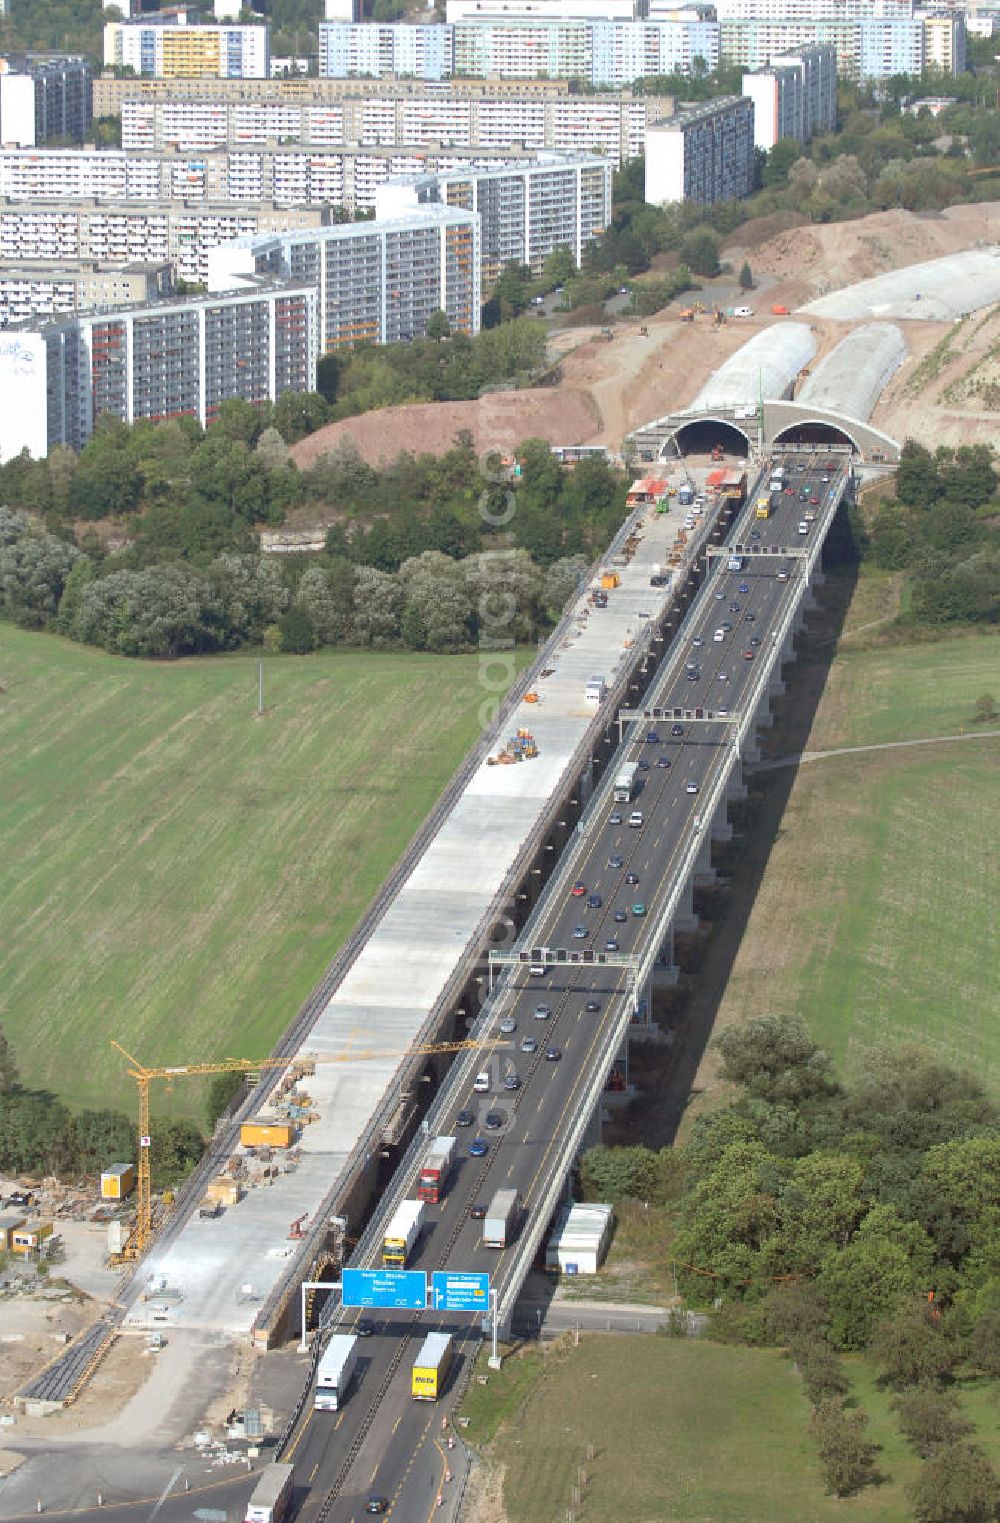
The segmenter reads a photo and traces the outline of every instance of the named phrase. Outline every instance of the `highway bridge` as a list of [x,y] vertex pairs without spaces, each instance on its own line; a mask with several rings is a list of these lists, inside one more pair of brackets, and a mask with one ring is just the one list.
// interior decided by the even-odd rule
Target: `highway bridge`
[[[350,1262],[355,1267],[376,1267],[385,1221],[400,1199],[415,1194],[415,1176],[429,1134],[457,1134],[462,1155],[443,1205],[430,1208],[430,1219],[410,1266],[421,1269],[488,1270],[496,1297],[498,1329],[502,1337],[582,1142],[594,1126],[610,1070],[623,1050],[657,963],[671,951],[673,932],[690,922],[693,884],[711,874],[711,841],[728,835],[727,804],[742,794],[742,764],[755,755],[757,729],[766,722],[817,574],[823,540],[850,479],[849,459],[823,451],[786,456],[788,490],[774,496],[774,514],[764,522],[754,518],[753,497],[668,650],[639,709],[623,711],[624,746],[585,810],[494,991],[474,1029],[493,1043],[491,1057],[470,1053],[454,1069]],[[340,1414],[314,1413],[307,1404],[284,1450],[312,1481],[302,1518],[357,1519],[372,1491],[392,1500],[394,1517],[416,1519],[422,1503],[408,1493],[409,1477],[427,1475],[420,1452],[435,1441],[439,1416],[409,1397],[409,1372],[418,1338],[431,1328],[453,1331],[461,1351],[451,1397],[460,1389],[485,1330],[465,1317],[385,1312],[364,1341],[360,1386]],[[503,1251],[485,1249],[471,1209],[501,1187],[517,1188],[526,1206],[517,1240]],[[643,763],[641,790],[630,804],[613,803],[613,773],[625,758]],[[333,1304],[324,1313],[324,1327],[352,1328],[360,1314]],[[493,1076],[489,1096],[474,1093],[473,1078],[485,1065]],[[469,1156],[469,1139],[480,1132],[490,1145],[484,1158]],[[514,1068],[521,1088],[506,1092],[501,1077]],[[485,1112],[500,1117],[498,1130],[486,1129]],[[642,810],[642,825],[629,825],[631,809]],[[503,1018],[515,1021],[515,1031],[500,1035]],[[473,1125],[460,1125],[462,1111],[473,1111]],[[538,1045],[522,1051],[525,1036]]]

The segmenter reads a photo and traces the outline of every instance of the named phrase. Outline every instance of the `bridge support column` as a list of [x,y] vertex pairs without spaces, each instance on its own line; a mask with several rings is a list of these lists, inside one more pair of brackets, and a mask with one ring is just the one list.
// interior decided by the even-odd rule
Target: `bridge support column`
[[715,882],[716,872],[712,865],[711,846],[711,840],[714,829],[714,821],[708,833],[703,835],[693,873],[692,887],[702,888],[710,886]]
[[671,940],[677,933],[686,934],[694,932],[699,924],[699,917],[695,914],[693,906],[694,883],[692,877],[686,884],[680,897],[676,913],[673,918],[671,930]]
[[742,758],[737,756],[728,780],[726,790],[726,798],[727,802],[743,801],[747,795],[747,789],[742,777]]

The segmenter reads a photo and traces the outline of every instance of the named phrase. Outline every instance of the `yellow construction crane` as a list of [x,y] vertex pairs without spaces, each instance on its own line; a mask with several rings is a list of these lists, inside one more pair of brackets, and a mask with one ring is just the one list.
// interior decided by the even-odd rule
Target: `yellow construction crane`
[[147,1067],[134,1058],[121,1044],[111,1038],[112,1044],[129,1063],[128,1074],[137,1082],[139,1103],[138,1136],[139,1141],[136,1198],[137,1208],[136,1225],[119,1256],[121,1260],[136,1260],[145,1252],[152,1235],[150,1101],[150,1086],[153,1080],[206,1075],[228,1072],[255,1073],[261,1070],[302,1070],[303,1075],[313,1072],[317,1064],[354,1062],[390,1057],[407,1057],[451,1053],[498,1045],[494,1042],[466,1040],[451,1042],[420,1044],[398,1051],[361,1050],[328,1055],[320,1054],[287,1058],[266,1058],[261,1060],[231,1059],[169,1066]]

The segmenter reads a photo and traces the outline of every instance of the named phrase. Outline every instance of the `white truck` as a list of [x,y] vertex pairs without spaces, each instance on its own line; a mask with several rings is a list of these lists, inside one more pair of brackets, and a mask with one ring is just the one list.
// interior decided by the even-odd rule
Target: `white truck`
[[404,1269],[420,1233],[423,1221],[424,1205],[422,1201],[407,1200],[400,1203],[386,1228],[382,1248],[382,1263],[384,1267]]
[[516,1189],[500,1189],[495,1192],[483,1222],[483,1230],[482,1243],[484,1247],[503,1249],[509,1244],[514,1234],[520,1212],[520,1199]]
[[615,802],[629,802],[634,795],[638,773],[638,762],[632,761],[623,764],[614,778],[613,797]]
[[293,1465],[272,1462],[263,1470],[257,1485],[247,1504],[244,1523],[281,1523],[288,1511],[292,1499],[293,1483]]
[[585,687],[585,702],[597,705],[603,702],[607,689],[604,677],[600,675],[594,675],[589,678]]
[[330,1338],[323,1352],[318,1367],[314,1406],[316,1411],[338,1411],[344,1403],[356,1367],[358,1339],[356,1335],[335,1333]]

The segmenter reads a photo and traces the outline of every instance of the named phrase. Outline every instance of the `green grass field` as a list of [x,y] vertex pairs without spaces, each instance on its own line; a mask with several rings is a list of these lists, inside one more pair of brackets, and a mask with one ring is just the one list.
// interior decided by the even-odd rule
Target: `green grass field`
[[[847,1073],[859,1072],[872,1045],[900,1041],[917,1043],[951,1064],[972,1069],[995,1091],[1000,1091],[1000,1031],[993,1016],[1000,1005],[1000,970],[991,952],[1000,884],[1000,739],[983,739],[830,758],[800,767],[784,810],[780,804],[789,774],[759,773],[753,787],[762,791],[750,823],[751,838],[759,830],[766,863],[722,1000],[716,1027],[764,1013],[798,1012]],[[805,749],[816,750],[969,730],[974,697],[992,689],[1000,699],[1000,641],[990,637],[964,637],[929,645],[881,647],[836,656]],[[710,1056],[700,1077],[711,1095],[713,1064]],[[771,748],[782,752],[780,733]]]
[[[264,1054],[295,1013],[399,856],[477,733],[482,690],[476,658],[339,653],[265,660],[267,714],[257,718],[257,660],[243,655],[162,664],[133,662],[3,625],[0,633],[0,1020],[14,1045],[24,1083],[47,1086],[74,1105],[134,1105],[111,1036],[150,1064]],[[197,1112],[202,1099],[190,1082],[156,1097],[158,1106],[177,1114]]]
[[[529,1350],[527,1370],[514,1358],[483,1387],[473,1386],[462,1412],[470,1419],[465,1435],[475,1447],[487,1442],[488,1461],[503,1469],[503,1507],[509,1523],[559,1523],[573,1507],[578,1523],[615,1523],[624,1517],[643,1523],[834,1523],[912,1523],[903,1487],[916,1476],[920,1461],[899,1434],[886,1392],[877,1387],[870,1365],[858,1358],[847,1361],[854,1395],[870,1417],[870,1436],[880,1446],[875,1465],[879,1480],[852,1498],[838,1501],[825,1494],[808,1425],[810,1408],[789,1361],[777,1352],[655,1337],[614,1338],[583,1334],[579,1346],[550,1349],[543,1363]],[[991,1449],[996,1414],[963,1397],[963,1406],[979,1427],[976,1440]]]

